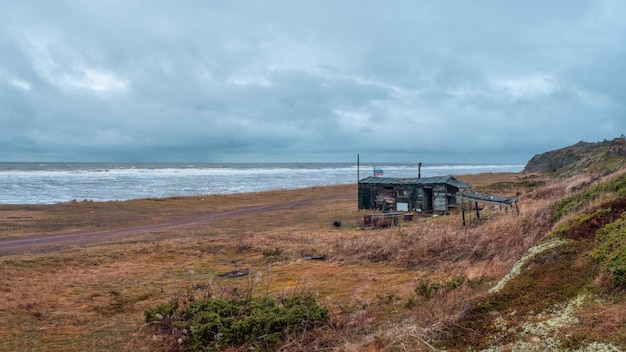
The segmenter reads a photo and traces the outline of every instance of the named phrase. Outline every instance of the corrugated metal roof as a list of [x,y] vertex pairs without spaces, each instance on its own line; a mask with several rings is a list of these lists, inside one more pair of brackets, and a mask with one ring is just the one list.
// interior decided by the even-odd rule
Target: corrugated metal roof
[[367,184],[398,185],[423,185],[446,184],[459,188],[471,188],[471,185],[458,180],[452,176],[448,175],[449,176],[441,176],[421,178],[400,178],[378,177],[368,177],[361,180],[360,179],[360,183]]

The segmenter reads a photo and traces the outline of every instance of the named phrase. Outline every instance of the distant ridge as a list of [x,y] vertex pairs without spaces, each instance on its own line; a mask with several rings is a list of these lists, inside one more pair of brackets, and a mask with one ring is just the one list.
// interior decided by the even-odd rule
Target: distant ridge
[[623,135],[612,140],[606,140],[599,142],[587,142],[581,141],[571,146],[535,155],[526,165],[523,171],[528,172],[553,173],[565,176],[586,172],[594,172],[605,173],[614,171],[626,165],[626,139]]

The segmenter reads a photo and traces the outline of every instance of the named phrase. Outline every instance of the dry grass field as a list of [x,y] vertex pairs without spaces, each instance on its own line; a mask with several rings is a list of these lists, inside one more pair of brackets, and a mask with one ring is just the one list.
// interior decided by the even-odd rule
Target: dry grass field
[[[475,188],[507,196],[520,194],[521,215],[517,216],[494,207],[485,207],[479,219],[472,218],[469,226],[462,226],[460,213],[438,216],[419,216],[396,227],[376,230],[359,228],[359,221],[365,213],[357,211],[357,186],[351,185],[233,195],[139,200],[107,203],[75,202],[52,205],[0,205],[0,240],[85,232],[86,240],[72,244],[0,252],[0,351],[166,351],[176,347],[170,339],[153,333],[144,321],[144,309],[187,295],[229,297],[243,292],[271,296],[305,293],[314,295],[318,303],[329,309],[331,317],[329,324],[287,342],[284,350],[380,351],[429,350],[428,334],[458,316],[472,299],[484,294],[506,274],[526,250],[538,242],[551,224],[546,209],[569,191],[568,187],[585,180],[551,181],[540,187],[527,181],[540,178],[522,174],[484,174],[457,177]],[[135,228],[118,236],[87,236],[94,231]],[[245,271],[248,275],[226,279],[218,275],[233,270]],[[340,228],[331,225],[336,218],[343,222]],[[309,260],[308,256],[325,256],[325,260]]]

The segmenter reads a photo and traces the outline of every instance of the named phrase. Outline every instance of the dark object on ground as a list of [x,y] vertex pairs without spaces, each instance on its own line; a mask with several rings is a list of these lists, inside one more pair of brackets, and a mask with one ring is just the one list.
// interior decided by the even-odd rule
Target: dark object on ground
[[242,270],[236,270],[232,271],[216,275],[219,277],[231,278],[244,276],[248,274],[248,271]]
[[320,255],[318,256],[310,256],[304,257],[308,260],[325,260],[327,257],[324,255]]
[[332,223],[334,227],[338,228],[342,226],[342,224],[341,220],[336,220]]

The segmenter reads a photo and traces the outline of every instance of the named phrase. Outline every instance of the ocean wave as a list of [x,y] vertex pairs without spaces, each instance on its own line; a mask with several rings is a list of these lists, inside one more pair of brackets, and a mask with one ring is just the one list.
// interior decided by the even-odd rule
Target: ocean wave
[[[108,201],[155,197],[188,196],[196,195],[253,192],[281,189],[294,189],[318,186],[352,183],[356,181],[357,175],[362,178],[371,175],[374,167],[383,169],[386,177],[416,177],[418,172],[417,164],[382,164],[378,165],[366,164],[358,166],[353,164],[116,164],[54,163],[50,164],[14,163],[0,163],[0,204],[46,204],[76,200]],[[524,165],[502,165],[456,164],[444,165],[424,164],[421,169],[421,177],[490,172],[520,172]]]

